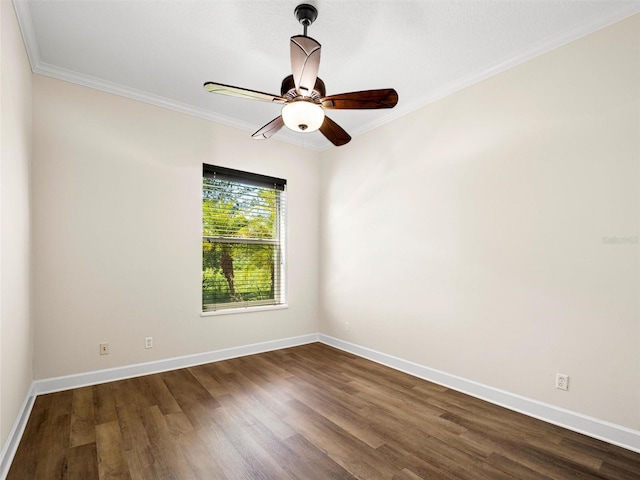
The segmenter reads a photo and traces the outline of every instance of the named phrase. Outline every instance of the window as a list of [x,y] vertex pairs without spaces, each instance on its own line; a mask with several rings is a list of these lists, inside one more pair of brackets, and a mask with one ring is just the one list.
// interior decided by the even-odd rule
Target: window
[[285,304],[285,298],[286,180],[204,164],[203,168],[202,213],[202,312],[234,308]]

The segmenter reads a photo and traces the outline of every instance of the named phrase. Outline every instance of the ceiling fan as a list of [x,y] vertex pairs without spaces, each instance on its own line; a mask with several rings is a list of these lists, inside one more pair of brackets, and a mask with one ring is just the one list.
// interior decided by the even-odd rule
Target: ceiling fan
[[398,103],[398,93],[393,89],[368,90],[327,96],[324,83],[318,76],[321,46],[317,41],[307,35],[307,28],[316,20],[318,13],[314,6],[307,4],[299,4],[293,13],[304,28],[304,34],[291,37],[290,44],[292,75],[287,76],[282,82],[280,95],[276,95],[213,82],[206,82],[203,88],[212,93],[283,104],[281,115],[265,125],[251,136],[255,139],[268,139],[285,126],[297,132],[312,132],[318,130],[337,147],[349,142],[351,138],[347,132],[325,114],[325,110],[338,109],[369,109],[392,108]]

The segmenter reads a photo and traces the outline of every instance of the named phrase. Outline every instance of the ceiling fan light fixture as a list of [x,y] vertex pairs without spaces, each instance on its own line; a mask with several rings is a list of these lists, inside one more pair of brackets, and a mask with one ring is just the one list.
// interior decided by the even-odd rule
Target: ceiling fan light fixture
[[397,92],[392,88],[360,91],[327,96],[324,83],[318,76],[321,50],[321,44],[307,35],[307,29],[316,20],[318,13],[316,8],[309,4],[299,4],[293,13],[304,28],[304,34],[290,37],[291,74],[283,79],[281,86],[281,95],[276,95],[234,86],[211,82],[205,82],[204,87],[208,92],[263,101],[273,103],[284,104],[280,115],[265,125],[253,134],[252,138],[259,140],[270,138],[286,125],[292,131],[306,133],[319,130],[334,146],[346,145],[351,139],[350,135],[328,116],[325,115],[324,109],[341,110],[394,108],[398,101]]
[[324,122],[325,114],[323,108],[318,104],[309,100],[301,99],[285,104],[282,109],[282,117],[285,125],[290,129],[297,132],[312,132],[318,130]]

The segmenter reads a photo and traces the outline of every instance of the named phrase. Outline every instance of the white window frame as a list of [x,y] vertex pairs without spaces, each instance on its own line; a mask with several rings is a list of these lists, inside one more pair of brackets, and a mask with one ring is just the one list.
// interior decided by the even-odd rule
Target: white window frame
[[[201,316],[263,311],[288,308],[287,299],[287,257],[286,242],[287,236],[286,213],[286,180],[268,176],[206,164],[203,164],[203,190],[204,188],[204,178],[208,177],[245,185],[265,188],[271,184],[278,192],[276,196],[276,234],[274,239],[252,238],[241,238],[229,236],[208,236],[202,235],[202,242],[240,244],[275,245],[278,252],[274,257],[274,262],[279,262],[273,266],[274,299],[258,300],[250,300],[242,302],[236,302],[205,304],[201,297]],[[204,296],[204,289],[200,294]]]

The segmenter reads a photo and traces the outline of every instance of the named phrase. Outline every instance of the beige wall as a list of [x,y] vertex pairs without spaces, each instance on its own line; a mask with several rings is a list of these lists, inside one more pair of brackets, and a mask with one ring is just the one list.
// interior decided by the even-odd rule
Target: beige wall
[[[640,247],[636,244],[606,244],[602,238],[639,237],[640,147],[640,16],[635,16],[451,96],[353,140],[350,145],[317,153],[274,141],[256,142],[240,131],[145,104],[30,73],[10,2],[2,1],[1,169],[0,346],[0,445],[12,426],[31,380],[138,363],[305,334],[319,331],[445,372],[632,428],[640,430]],[[289,309],[212,317],[200,317],[200,169],[203,161],[287,178],[289,205]],[[553,388],[555,372],[571,375],[571,389],[566,393]],[[32,299],[29,303],[29,209],[32,216]],[[111,354],[99,357],[97,343],[109,341]],[[143,337],[154,336],[155,348],[144,350]],[[32,356],[30,304],[35,338]],[[33,80],[33,143],[30,121]],[[31,202],[29,198],[29,168],[32,160]]]
[[0,448],[4,444],[30,388],[32,377],[32,329],[30,313],[30,224],[29,175],[32,137],[31,128],[31,83],[32,75],[18,26],[12,3],[4,0],[0,4],[0,27],[1,37],[0,68],[1,72],[0,95]]
[[[322,332],[464,378],[638,430],[640,426],[640,269],[638,240],[640,211],[640,16],[634,16],[435,103],[355,139],[350,145],[322,152],[323,188],[321,194]],[[569,392],[553,388],[556,372],[570,375]],[[604,237],[632,237],[622,244],[604,244]]]
[[[35,379],[39,379],[180,356],[318,332],[318,264],[319,169],[317,153],[275,141],[257,142],[244,132],[135,101],[34,74],[34,142],[33,189],[34,253]],[[288,310],[200,317],[201,276],[201,174],[203,161],[288,179]],[[99,342],[110,342],[110,355],[97,355]],[[144,349],[145,336],[154,336],[154,349]]]

